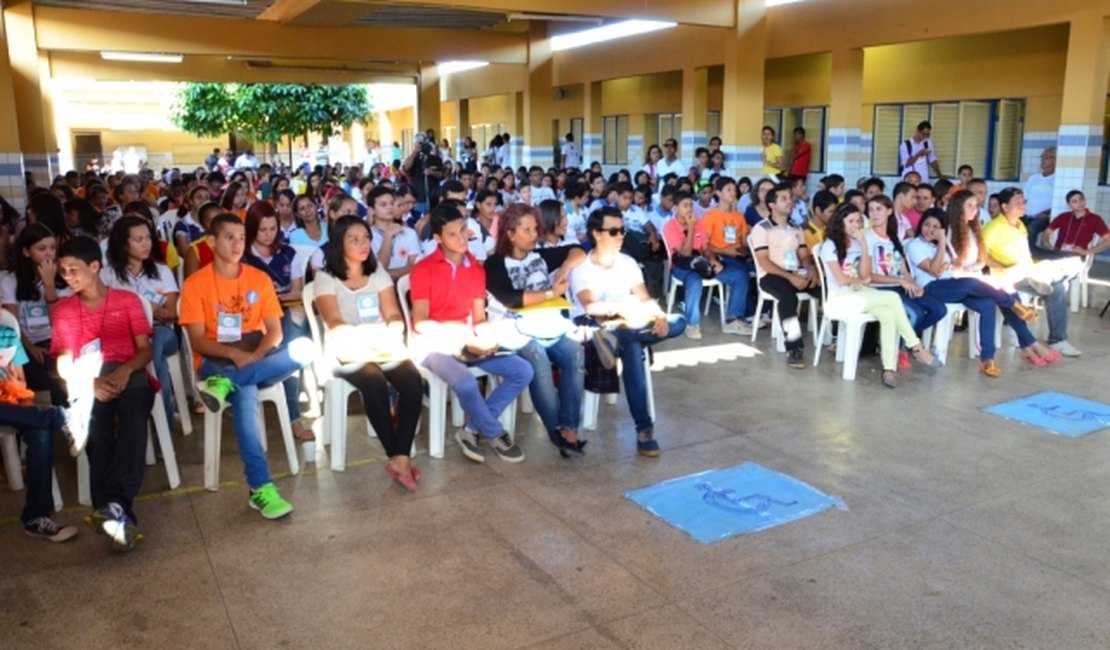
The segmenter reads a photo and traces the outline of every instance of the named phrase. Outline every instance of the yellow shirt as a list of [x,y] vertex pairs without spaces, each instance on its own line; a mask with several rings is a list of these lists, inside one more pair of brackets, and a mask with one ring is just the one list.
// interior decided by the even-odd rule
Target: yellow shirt
[[[777,144],[773,143],[763,148],[763,154],[764,158],[768,163],[777,159],[781,165],[783,162],[783,149]],[[781,169],[773,167],[769,164],[765,164],[762,169],[763,173],[772,176],[779,174]]]
[[982,230],[982,240],[989,255],[1005,266],[1011,266],[1032,261],[1028,240],[1028,233],[1024,224],[1020,221],[1013,227],[1003,215],[999,215],[990,221]]
[[825,238],[825,227],[814,222],[812,218],[806,222],[803,231],[807,248],[811,251],[816,251]]

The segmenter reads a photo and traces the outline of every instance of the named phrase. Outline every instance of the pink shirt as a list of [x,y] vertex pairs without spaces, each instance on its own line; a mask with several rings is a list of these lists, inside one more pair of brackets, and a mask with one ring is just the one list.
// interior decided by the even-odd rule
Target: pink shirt
[[[677,219],[672,219],[665,224],[663,231],[664,242],[670,251],[675,254],[686,240],[686,231],[680,224]],[[704,228],[701,221],[694,221],[694,238],[693,251],[704,251],[708,243],[708,234]]]
[[137,353],[134,338],[139,335],[151,336],[152,329],[146,316],[138,295],[129,291],[109,288],[106,297],[95,310],[89,308],[75,295],[60,300],[51,313],[53,332],[50,352],[54,357],[67,350],[78,356],[83,347],[95,339],[99,339],[103,362],[125,363]]

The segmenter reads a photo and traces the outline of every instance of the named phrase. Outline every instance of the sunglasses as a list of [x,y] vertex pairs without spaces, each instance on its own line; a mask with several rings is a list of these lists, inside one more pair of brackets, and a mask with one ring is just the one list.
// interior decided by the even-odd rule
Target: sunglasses
[[597,228],[595,232],[604,232],[608,233],[611,237],[624,236],[627,232],[626,228],[622,226],[623,227]]

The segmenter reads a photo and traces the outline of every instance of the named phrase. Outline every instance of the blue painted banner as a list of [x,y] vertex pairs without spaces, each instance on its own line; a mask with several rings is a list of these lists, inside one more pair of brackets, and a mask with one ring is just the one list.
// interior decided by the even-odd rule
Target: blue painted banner
[[1072,437],[1084,436],[1110,426],[1110,405],[1105,404],[1053,391],[1046,391],[983,409],[988,413],[1043,429],[1061,436]]

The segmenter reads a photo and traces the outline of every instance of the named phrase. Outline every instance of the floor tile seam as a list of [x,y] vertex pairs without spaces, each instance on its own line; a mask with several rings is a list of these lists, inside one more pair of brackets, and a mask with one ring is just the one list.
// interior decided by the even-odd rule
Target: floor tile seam
[[208,536],[199,522],[199,514],[196,510],[196,505],[192,498],[189,498],[188,503],[200,535],[206,561],[221,604],[222,609],[236,648],[241,649],[242,645],[225,596],[223,588],[211,554]]
[[976,530],[965,526],[942,515],[939,519],[977,538],[1015,553],[1047,569],[1073,579],[1104,592],[1110,593],[1110,586],[1091,581],[1084,576],[1076,574],[1051,562],[1036,556],[1024,549],[983,534]]
[[[707,627],[701,622],[679,607],[673,602],[666,602],[660,605],[606,620],[593,622],[581,628],[530,643],[524,646],[520,646],[520,650],[525,650],[556,641],[587,631],[611,625],[635,617],[673,606],[680,612],[686,616],[697,626],[727,647],[734,647],[712,630]],[[607,638],[611,639],[623,648],[630,647],[607,634],[602,634]]]

